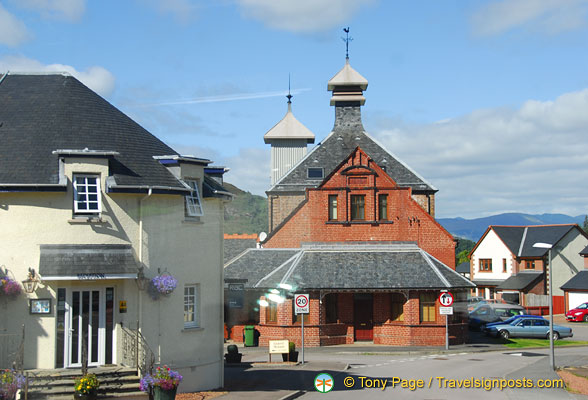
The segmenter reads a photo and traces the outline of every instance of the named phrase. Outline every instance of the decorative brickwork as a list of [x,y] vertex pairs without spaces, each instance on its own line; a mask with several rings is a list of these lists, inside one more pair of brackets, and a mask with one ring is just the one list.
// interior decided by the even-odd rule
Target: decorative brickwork
[[[307,189],[307,201],[278,229],[273,231],[263,245],[267,248],[297,248],[304,242],[339,242],[363,240],[378,241],[405,241],[416,242],[418,246],[450,267],[455,269],[455,243],[452,236],[412,198],[410,188],[401,188],[374,162],[358,147],[332,174],[318,189]],[[361,218],[354,218],[351,201],[351,195],[365,196]],[[379,194],[386,194],[388,211],[386,220],[381,220],[379,215],[378,198]],[[337,195],[337,219],[329,221],[329,195]],[[349,179],[360,177],[366,178],[366,185],[356,185]]]

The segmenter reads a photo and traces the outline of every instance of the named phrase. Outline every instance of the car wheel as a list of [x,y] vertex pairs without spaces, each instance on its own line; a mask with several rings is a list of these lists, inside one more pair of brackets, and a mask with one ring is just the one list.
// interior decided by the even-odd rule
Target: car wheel
[[[555,341],[559,339],[560,337],[559,333],[556,331],[554,331],[553,334],[553,340]],[[547,335],[547,339],[549,339],[549,332]]]
[[584,314],[583,320],[584,322],[588,322],[588,314],[586,314],[585,316]]
[[505,339],[509,339],[510,335],[508,331],[506,330],[501,330],[499,333],[502,338]]

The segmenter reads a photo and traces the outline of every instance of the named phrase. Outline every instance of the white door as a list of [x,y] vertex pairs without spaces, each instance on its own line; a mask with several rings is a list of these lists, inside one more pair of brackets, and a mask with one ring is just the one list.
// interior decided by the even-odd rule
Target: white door
[[83,352],[87,351],[88,365],[95,366],[104,364],[105,338],[104,332],[105,322],[105,294],[103,288],[81,289],[76,288],[69,291],[67,298],[65,321],[66,320],[65,367],[82,367],[82,362]]

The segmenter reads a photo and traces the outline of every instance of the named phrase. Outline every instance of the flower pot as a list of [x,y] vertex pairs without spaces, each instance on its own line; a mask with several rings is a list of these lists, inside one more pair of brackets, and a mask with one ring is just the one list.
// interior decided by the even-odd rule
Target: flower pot
[[288,361],[293,362],[297,362],[298,360],[298,351],[292,351],[294,352],[286,353],[282,353],[282,357],[284,362]]
[[242,358],[242,353],[226,353],[225,356],[226,362],[229,363],[240,363]]
[[162,389],[161,387],[157,386],[155,387],[154,388],[154,400],[174,400],[176,395],[177,387],[169,390]]
[[75,393],[74,394],[73,398],[77,400],[95,400],[97,399],[97,395],[95,391],[92,392],[87,394]]

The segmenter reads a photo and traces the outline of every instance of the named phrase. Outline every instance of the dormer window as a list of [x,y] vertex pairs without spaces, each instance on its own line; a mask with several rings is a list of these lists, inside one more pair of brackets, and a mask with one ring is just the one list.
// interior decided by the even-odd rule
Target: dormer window
[[74,213],[80,215],[98,215],[101,211],[101,193],[99,176],[95,175],[74,175],[73,179],[74,197]]
[[186,216],[193,217],[198,217],[203,215],[203,213],[199,191],[198,181],[196,180],[184,179],[185,183],[189,185],[192,190],[191,193],[185,196],[186,212]]
[[324,169],[321,167],[311,167],[307,169],[307,178],[310,179],[323,179],[324,177]]

